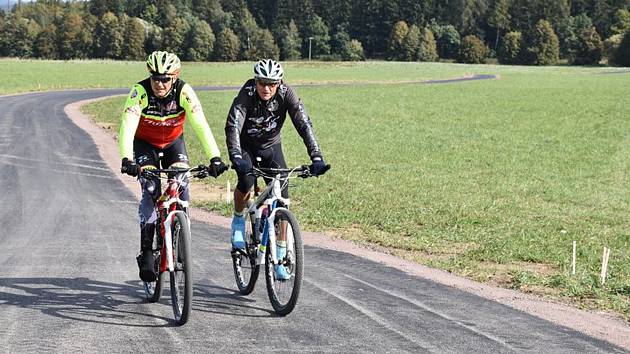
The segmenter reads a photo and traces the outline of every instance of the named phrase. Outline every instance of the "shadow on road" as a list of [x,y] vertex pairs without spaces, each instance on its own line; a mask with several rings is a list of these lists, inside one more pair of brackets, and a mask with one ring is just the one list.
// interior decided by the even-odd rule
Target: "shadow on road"
[[193,303],[194,301],[193,311],[197,311],[215,314],[221,314],[234,316],[258,318],[273,317],[277,316],[274,311],[270,309],[271,305],[269,303],[269,309],[252,305],[258,301],[253,299],[253,295],[246,296],[242,295],[236,290],[214,285],[196,285],[194,287]]
[[28,309],[34,309],[51,316],[79,321],[126,326],[149,327],[168,327],[174,325],[174,319],[144,312],[140,306],[146,302],[143,290],[137,282],[128,282],[124,284],[118,284],[91,280],[87,278],[0,278],[0,305],[4,308],[11,306]]

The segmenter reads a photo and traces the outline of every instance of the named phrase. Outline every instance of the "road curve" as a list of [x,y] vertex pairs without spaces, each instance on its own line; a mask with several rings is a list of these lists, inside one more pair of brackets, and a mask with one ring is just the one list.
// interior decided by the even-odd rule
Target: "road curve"
[[64,106],[75,101],[122,93],[127,90],[83,90],[40,93],[0,97],[0,182],[4,189],[4,211],[0,215],[3,230],[0,236],[4,249],[0,256],[0,302],[4,323],[0,328],[0,352],[103,352],[155,352],[169,348],[182,352],[231,352],[237,350],[263,352],[424,352],[509,353],[514,352],[595,353],[625,353],[622,348],[487,299],[351,254],[311,246],[306,248],[305,280],[299,304],[294,313],[283,319],[273,316],[262,281],[251,296],[241,297],[235,290],[228,250],[228,230],[222,225],[193,222],[194,296],[192,319],[184,327],[174,327],[167,293],[159,304],[149,304],[144,301],[135,263],[138,242],[137,207],[135,197],[101,158],[97,146],[88,134],[73,123],[64,112]]

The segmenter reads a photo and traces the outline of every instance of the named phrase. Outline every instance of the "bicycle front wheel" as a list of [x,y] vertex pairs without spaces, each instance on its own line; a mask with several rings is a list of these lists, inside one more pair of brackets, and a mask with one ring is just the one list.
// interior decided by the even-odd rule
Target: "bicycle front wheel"
[[260,266],[256,264],[257,249],[254,231],[254,223],[251,219],[250,213],[246,213],[246,236],[245,238],[246,248],[245,252],[234,250],[232,251],[232,255],[234,274],[237,286],[241,295],[249,295],[254,289],[259,273]]
[[170,282],[172,303],[175,319],[180,326],[187,322],[191,311],[192,295],[192,277],[191,240],[189,223],[186,216],[183,212],[179,212],[174,215],[171,227],[173,250],[173,255],[174,271],[170,273]]
[[303,259],[304,257],[301,233],[296,217],[288,210],[285,209],[276,211],[274,222],[274,226],[278,236],[283,232],[281,228],[286,227],[285,231],[287,244],[286,256],[274,263],[284,266],[289,275],[289,279],[278,279],[275,266],[272,261],[271,256],[270,246],[267,250],[265,267],[267,291],[271,304],[275,312],[279,315],[284,316],[292,312],[297,303],[301,287],[303,274]]

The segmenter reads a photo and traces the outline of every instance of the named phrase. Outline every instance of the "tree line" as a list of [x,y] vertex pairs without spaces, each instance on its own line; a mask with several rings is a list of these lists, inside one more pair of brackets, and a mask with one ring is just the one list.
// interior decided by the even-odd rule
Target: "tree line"
[[354,60],[377,59],[404,61],[432,61],[447,59],[467,63],[482,63],[492,57],[505,64],[549,65],[565,58],[570,64],[581,65],[598,64],[604,58],[609,64],[630,66],[630,0],[318,0],[115,0],[81,1],[39,0],[31,3],[18,3],[8,12],[0,12],[0,56],[9,57],[58,59],[105,58],[123,60],[143,60],[148,52],[158,49],[172,51],[187,61],[223,61],[252,60],[262,57],[290,60],[313,58],[321,60]]

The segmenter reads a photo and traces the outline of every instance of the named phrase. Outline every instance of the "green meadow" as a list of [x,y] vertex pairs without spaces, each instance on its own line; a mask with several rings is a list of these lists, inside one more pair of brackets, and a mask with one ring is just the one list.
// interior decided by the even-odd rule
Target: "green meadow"
[[[533,67],[383,62],[348,63],[295,62],[285,64],[287,82],[304,85],[297,88],[313,121],[319,141],[332,170],[322,178],[294,181],[291,188],[292,205],[303,227],[386,251],[401,257],[481,281],[568,302],[584,308],[614,311],[630,321],[630,105],[627,94],[630,83],[630,71],[608,68]],[[142,63],[83,61],[72,62],[4,61],[0,65],[9,66],[10,80],[1,84],[0,93],[87,87],[128,87],[146,76]],[[185,63],[182,78],[191,84],[240,86],[250,75],[251,63]],[[227,112],[236,90],[212,92],[197,91],[222,152],[226,152],[223,129]],[[123,96],[92,103],[84,109],[98,121],[117,131]],[[282,136],[289,165],[308,163],[305,148],[289,121]],[[416,81],[457,77],[472,74],[496,74],[500,79],[446,84],[421,84]],[[220,200],[196,201],[197,206],[229,216],[232,208]],[[606,282],[602,287],[599,277],[603,247],[612,248]],[[205,162],[195,138],[188,132],[187,145],[194,161]],[[217,180],[206,181],[223,191],[228,179],[235,185],[236,177],[232,170]],[[577,274],[571,274],[572,240],[577,241]]]

